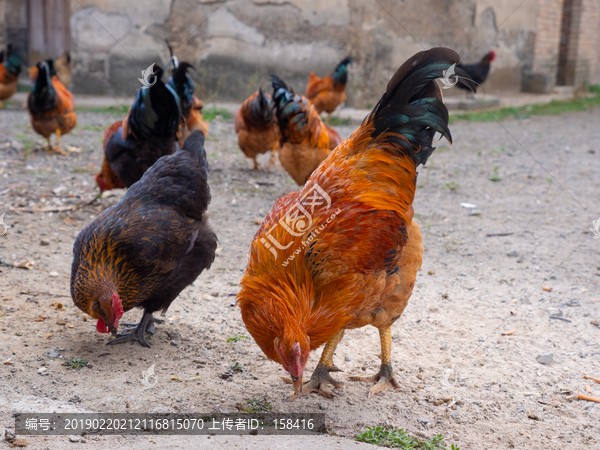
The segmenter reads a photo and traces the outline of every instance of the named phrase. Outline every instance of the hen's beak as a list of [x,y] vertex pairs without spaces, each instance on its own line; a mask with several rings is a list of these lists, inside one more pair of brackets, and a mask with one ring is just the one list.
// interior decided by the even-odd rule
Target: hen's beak
[[303,385],[302,380],[302,376],[297,377],[293,376],[291,376],[293,386],[296,394],[300,392],[302,388]]
[[110,331],[113,336],[117,336],[117,328],[113,326],[111,326],[109,325],[108,327]]

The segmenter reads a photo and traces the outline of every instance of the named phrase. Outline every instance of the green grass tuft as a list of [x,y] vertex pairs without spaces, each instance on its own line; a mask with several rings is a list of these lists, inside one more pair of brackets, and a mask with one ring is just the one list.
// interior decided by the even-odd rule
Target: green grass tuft
[[338,116],[333,116],[331,117],[330,118],[329,125],[332,126],[346,126],[351,125],[351,118],[347,117],[348,118],[341,118]]
[[241,409],[242,412],[251,414],[264,412],[268,412],[272,410],[272,404],[266,400],[266,398],[257,397],[257,398],[246,400],[246,406]]
[[240,341],[242,339],[247,339],[247,336],[243,335],[238,335],[227,339],[227,343],[236,342]]
[[[444,439],[442,435],[436,435],[427,440],[421,439],[411,435],[403,429],[394,429],[378,426],[373,427],[367,427],[368,430],[358,435],[355,439],[357,441],[390,448],[397,448],[409,450],[447,450],[443,443]],[[452,443],[451,450],[459,450],[459,448]]]
[[66,366],[71,369],[75,369],[79,370],[80,369],[87,366],[88,362],[89,361],[79,358],[72,358],[63,362],[63,365]]
[[226,109],[222,108],[218,108],[214,105],[209,109],[203,109],[202,114],[203,118],[208,121],[219,120],[228,120],[233,119],[234,116]]
[[501,181],[501,179],[498,175],[498,166],[494,167],[492,173],[489,178],[489,180],[493,182],[497,182]]
[[87,112],[110,114],[114,113],[114,116],[116,116],[116,120],[118,120],[119,116],[123,116],[127,114],[129,110],[130,105],[125,103],[121,105],[116,107],[76,107],[76,111]]
[[479,111],[459,113],[454,113],[450,115],[450,124],[462,120],[466,121],[483,122],[500,121],[507,118],[512,117],[520,119],[536,115],[562,114],[567,112],[584,111],[594,107],[600,107],[600,85],[594,85],[589,87],[589,95],[585,97],[579,98],[560,100],[552,100],[550,103],[527,105],[520,107],[506,107],[485,111]]

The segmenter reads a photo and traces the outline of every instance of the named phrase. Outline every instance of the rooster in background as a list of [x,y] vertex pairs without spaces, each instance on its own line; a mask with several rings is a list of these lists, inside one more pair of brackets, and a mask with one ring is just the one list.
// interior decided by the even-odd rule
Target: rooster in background
[[[471,79],[479,85],[485,82],[488,76],[491,67],[491,63],[495,58],[495,51],[492,50],[486,54],[479,63],[475,64],[465,65],[461,64],[457,64],[456,68],[462,69]],[[458,84],[458,87],[462,89],[467,90],[467,95],[472,94],[472,90],[462,84]]]
[[[413,219],[414,213],[412,205],[416,188],[417,166],[425,163],[433,151],[432,143],[436,131],[452,142],[448,124],[449,117],[436,78],[443,76],[443,71],[459,61],[459,55],[447,48],[435,48],[416,54],[403,64],[391,79],[382,98],[356,131],[333,151],[313,173],[304,188],[279,199],[265,219],[251,245],[248,264],[237,299],[246,327],[267,357],[279,363],[291,376],[295,391],[290,400],[315,392],[330,398],[335,395],[329,385],[342,386],[329,373],[338,370],[333,363],[334,351],[346,330],[371,325],[379,329],[381,344],[381,366],[378,373],[368,378],[354,377],[350,380],[376,382],[369,392],[369,397],[387,388],[397,388],[391,364],[391,326],[401,315],[412,292],[422,260],[423,248],[419,227]],[[310,381],[303,386],[303,374],[310,352],[324,344],[325,348]],[[460,82],[475,87],[462,70],[456,69]]]
[[105,210],[81,231],[75,242],[71,278],[71,294],[75,305],[98,321],[96,331],[115,334],[123,313],[135,307],[144,308],[143,319],[133,328],[125,330],[133,333],[118,335],[109,345],[135,340],[145,347],[150,347],[145,338],[145,331],[153,333],[153,322],[162,323],[151,315],[158,310],[165,312],[182,290],[196,279],[202,271],[209,268],[214,260],[217,243],[216,235],[209,227],[206,212],[210,199],[208,180],[208,164],[204,147],[204,135],[198,129],[187,138],[181,150],[174,154],[160,158],[143,176],[140,180],[129,188],[121,202]]
[[337,132],[324,124],[313,104],[308,101],[306,97],[294,94],[292,90],[287,87],[285,83],[276,76],[272,74],[271,79],[274,91],[273,96],[276,116],[280,131],[280,145],[279,158],[282,166],[291,176],[298,185],[305,184],[310,175],[340,142],[341,138]]
[[2,58],[0,61],[0,108],[2,108],[2,101],[8,99],[14,95],[17,89],[18,79],[22,69],[21,60],[20,56],[14,51],[12,46],[10,43],[7,47],[6,56],[3,50],[2,53]]
[[174,88],[165,84],[162,80],[163,69],[155,65],[153,75],[155,83],[150,88],[140,88],[136,94],[136,98],[125,119],[114,123],[104,132],[104,159],[101,172],[95,177],[101,191],[130,186],[141,178],[142,176],[160,157],[174,153],[177,149],[177,136],[181,120],[180,100]]
[[259,170],[258,162],[256,158],[258,154],[263,154],[271,150],[271,157],[266,171],[275,166],[276,150],[279,146],[279,130],[273,107],[273,101],[270,95],[264,93],[261,86],[257,92],[247,99],[246,99],[237,112],[235,118],[235,130],[238,135],[238,144],[240,148],[247,157],[253,159],[253,170]]
[[60,58],[54,60],[54,67],[55,67],[58,79],[66,86],[70,86],[72,81],[71,58],[69,52],[65,51]]
[[190,69],[195,70],[193,66],[186,62],[179,63],[176,57],[172,56],[172,60],[175,67],[172,74],[167,83],[170,86],[176,91],[179,97],[182,115],[182,119],[179,132],[178,142],[181,146],[185,140],[194,130],[199,129],[207,136],[208,134],[208,122],[203,120],[202,113],[203,103],[194,94],[194,82],[187,72]]
[[323,78],[319,78],[314,72],[309,73],[309,81],[306,90],[306,97],[314,104],[316,109],[319,114],[323,111],[328,112],[327,122],[328,124],[331,115],[338,106],[346,100],[345,87],[346,87],[348,72],[348,65],[352,63],[352,57],[347,57],[339,63],[332,73]]
[[[30,115],[33,129],[48,141],[48,151],[59,153],[63,155],[67,154],[60,146],[61,135],[67,134],[76,126],[77,120],[75,109],[74,97],[60,81],[57,76],[52,60],[48,60],[37,63],[37,76],[33,84],[27,100],[27,105]],[[56,133],[56,146],[52,147],[49,137]]]

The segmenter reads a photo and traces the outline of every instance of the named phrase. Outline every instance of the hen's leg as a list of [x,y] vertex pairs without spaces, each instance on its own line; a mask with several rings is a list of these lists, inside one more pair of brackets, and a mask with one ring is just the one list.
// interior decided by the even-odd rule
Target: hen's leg
[[383,329],[379,329],[381,345],[381,364],[380,371],[371,377],[350,377],[349,381],[359,381],[372,382],[377,383],[370,390],[367,397],[369,398],[385,389],[395,388],[396,390],[399,386],[393,376],[393,371],[391,363],[391,327]]
[[62,155],[67,155],[67,154],[60,146],[60,141],[61,133],[60,129],[56,129],[56,142],[57,140],[56,146],[52,147],[50,145],[50,140],[48,140],[51,151],[53,151]]
[[132,341],[138,341],[142,346],[150,348],[151,347],[147,342],[144,335],[146,331],[147,331],[153,334],[154,329],[153,322],[160,323],[165,322],[161,320],[153,318],[151,313],[145,311],[142,318],[138,324],[132,324],[124,323],[124,325],[138,325],[134,328],[128,328],[122,331],[125,332],[131,331],[132,332],[127,334],[122,333],[117,335],[116,338],[108,342],[107,345],[112,345]]
[[256,171],[260,170],[256,157],[255,155],[253,158],[253,169],[251,170],[258,170]]
[[276,156],[277,142],[276,142],[271,150],[271,157],[269,161],[268,165],[266,169],[266,172],[270,172],[271,167],[276,168]]
[[[332,378],[328,373],[342,371],[333,364],[333,356],[336,348],[344,334],[344,330],[342,329],[331,338],[326,344],[318,364],[309,381],[300,388],[295,385],[295,392],[286,398],[287,401],[291,401],[302,396],[315,392],[320,394],[328,398],[332,398],[338,395],[327,385],[332,385],[339,388],[344,384]],[[290,384],[295,384],[291,379],[282,377],[282,380]]]

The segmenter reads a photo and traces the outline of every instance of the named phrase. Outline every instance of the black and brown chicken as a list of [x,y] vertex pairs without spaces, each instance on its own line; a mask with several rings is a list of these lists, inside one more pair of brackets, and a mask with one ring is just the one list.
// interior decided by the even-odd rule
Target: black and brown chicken
[[[103,212],[80,232],[75,242],[71,278],[71,295],[76,306],[97,320],[97,331],[104,333],[110,332],[117,337],[108,344],[136,341],[149,348],[144,332],[153,332],[153,323],[159,321],[151,316],[158,311],[165,312],[183,289],[194,281],[214,260],[218,240],[208,223],[206,212],[211,198],[208,182],[208,164],[204,147],[204,136],[201,131],[195,131],[186,140],[182,149],[174,154],[161,157],[140,179],[129,188],[121,201]],[[135,307],[142,308],[144,312],[140,322],[118,334],[117,330],[122,314]]]

